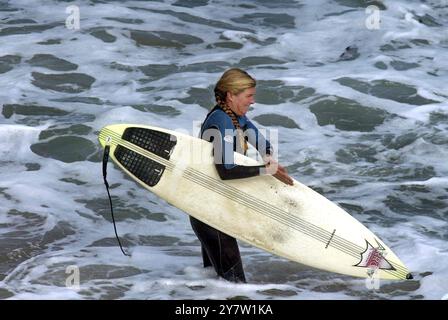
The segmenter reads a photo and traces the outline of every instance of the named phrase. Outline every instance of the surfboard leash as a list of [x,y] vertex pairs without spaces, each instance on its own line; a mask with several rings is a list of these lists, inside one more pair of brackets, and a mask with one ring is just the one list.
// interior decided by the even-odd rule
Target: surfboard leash
[[116,238],[118,241],[119,246],[123,254],[130,257],[130,256],[131,255],[124,251],[119,237],[117,231],[116,224],[114,216],[113,207],[112,201],[109,189],[109,185],[106,176],[107,178],[107,165],[109,157],[110,146],[106,145],[104,149],[103,158],[103,164],[102,169],[103,173],[103,177],[107,192],[109,200],[113,224]]

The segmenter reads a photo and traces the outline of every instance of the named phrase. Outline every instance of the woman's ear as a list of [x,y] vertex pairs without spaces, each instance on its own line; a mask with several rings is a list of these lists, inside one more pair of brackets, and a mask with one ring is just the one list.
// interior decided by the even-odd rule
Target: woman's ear
[[233,99],[233,94],[231,92],[227,91],[226,94],[226,102],[228,102],[232,103]]

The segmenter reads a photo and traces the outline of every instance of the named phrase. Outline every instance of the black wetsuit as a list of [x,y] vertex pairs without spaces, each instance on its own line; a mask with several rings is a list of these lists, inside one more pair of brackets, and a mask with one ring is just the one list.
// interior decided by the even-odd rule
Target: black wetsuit
[[[201,138],[214,143],[215,165],[220,178],[224,180],[231,179],[238,179],[256,176],[260,174],[260,168],[265,166],[243,166],[234,164],[233,157],[233,152],[238,150],[237,148],[239,139],[236,139],[235,128],[230,117],[220,107],[216,106],[208,114],[201,128],[200,134]],[[190,216],[190,221],[194,231],[201,243],[204,268],[212,265],[219,276],[229,281],[236,282],[246,282],[244,271],[238,246],[236,239]],[[272,154],[272,148],[270,144],[246,116],[237,117],[241,128],[246,134],[246,140],[254,146],[263,155],[268,154]]]

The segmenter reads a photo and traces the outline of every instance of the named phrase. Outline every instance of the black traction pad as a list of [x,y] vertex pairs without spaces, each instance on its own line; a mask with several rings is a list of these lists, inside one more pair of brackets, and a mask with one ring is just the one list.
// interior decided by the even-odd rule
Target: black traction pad
[[[114,153],[115,158],[130,172],[141,181],[151,187],[155,186],[159,181],[165,169],[165,166],[157,162],[143,156],[121,145],[118,145]],[[171,154],[177,142],[176,137],[167,133],[144,128],[130,127],[125,130],[123,134],[122,139],[134,144],[169,161],[169,159]]]

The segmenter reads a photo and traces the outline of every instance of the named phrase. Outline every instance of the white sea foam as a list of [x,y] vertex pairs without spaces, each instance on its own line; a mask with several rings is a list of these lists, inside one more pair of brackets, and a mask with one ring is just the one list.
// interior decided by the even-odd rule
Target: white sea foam
[[[21,254],[23,259],[8,259],[0,273],[7,273],[0,286],[12,294],[12,299],[223,299],[236,296],[246,296],[252,299],[406,299],[413,297],[428,299],[447,299],[448,262],[446,208],[446,129],[448,59],[447,8],[435,9],[433,2],[403,1],[386,2],[387,10],[382,10],[380,30],[367,30],[365,8],[353,8],[322,0],[292,8],[290,4],[256,2],[254,9],[238,7],[239,1],[210,1],[207,5],[193,8],[177,7],[170,3],[132,1],[105,3],[77,2],[81,16],[81,30],[68,30],[65,25],[67,3],[56,1],[32,4],[24,0],[17,0],[10,4],[22,10],[8,13],[10,19],[34,19],[38,24],[59,23],[55,28],[24,34],[3,35],[0,56],[18,55],[22,60],[0,76],[1,96],[3,104],[30,104],[57,108],[71,113],[65,117],[18,114],[0,116],[0,162],[1,236],[23,229],[27,232],[19,246],[11,249],[8,257]],[[188,100],[190,88],[209,89],[223,73],[221,69],[166,73],[153,81],[138,68],[150,64],[171,65],[174,70],[195,63],[224,61],[232,65],[251,55],[279,60],[280,64],[249,65],[245,68],[258,80],[280,80],[288,86],[310,87],[316,91],[314,95],[298,102],[280,98],[277,104],[256,103],[248,118],[270,113],[286,116],[295,121],[301,129],[279,127],[279,157],[297,180],[321,190],[330,200],[353,207],[349,211],[390,246],[415,276],[415,290],[399,284],[383,283],[396,286],[395,293],[367,290],[364,281],[298,266],[241,243],[241,250],[249,284],[231,284],[217,278],[213,270],[202,268],[199,243],[191,229],[186,215],[128,179],[121,170],[109,162],[108,171],[119,233],[132,257],[124,257],[116,246],[100,163],[86,160],[67,163],[34,153],[29,147],[39,141],[41,130],[64,129],[78,123],[93,128],[87,134],[72,134],[87,139],[99,148],[96,135],[103,126],[113,123],[140,123],[193,133],[208,111],[194,99]],[[336,96],[354,100],[363,106],[382,109],[393,115],[370,132],[340,130],[335,124],[321,125],[309,107],[323,94],[334,100]],[[417,106],[363,93],[333,81],[343,77],[355,78],[366,83],[384,79],[415,87],[419,96],[436,102]],[[91,88],[76,94],[41,89],[33,85],[32,71],[46,74],[83,73],[96,78]],[[166,31],[202,38],[203,43],[187,44],[182,49],[139,45],[131,37],[131,30]],[[78,65],[77,70],[64,72],[31,65],[27,62],[36,54],[50,54]],[[251,14],[285,14],[292,16],[295,27],[278,27],[267,18],[251,18]],[[67,267],[75,265],[80,269],[80,290],[66,286]],[[139,111],[132,105],[166,105],[177,111],[175,115]],[[57,102],[54,98],[93,97],[104,104]],[[354,60],[338,61],[347,46],[356,47],[360,56]],[[240,49],[206,48],[209,44],[230,41],[243,45]],[[91,34],[92,28],[105,31],[117,39],[113,42],[104,42]],[[398,72],[390,64],[395,60],[420,66]],[[429,13],[441,26],[428,26],[415,19]],[[136,25],[105,18],[141,19]],[[386,44],[404,48],[387,51],[379,49]],[[50,45],[36,43],[59,38],[61,43]],[[388,69],[375,68],[376,62],[383,62]],[[406,134],[417,135],[405,144]],[[232,24],[233,30],[223,27],[219,23]],[[425,40],[419,45],[409,42],[416,39]],[[33,226],[30,219],[41,219]],[[214,20],[208,24],[198,18]]]

